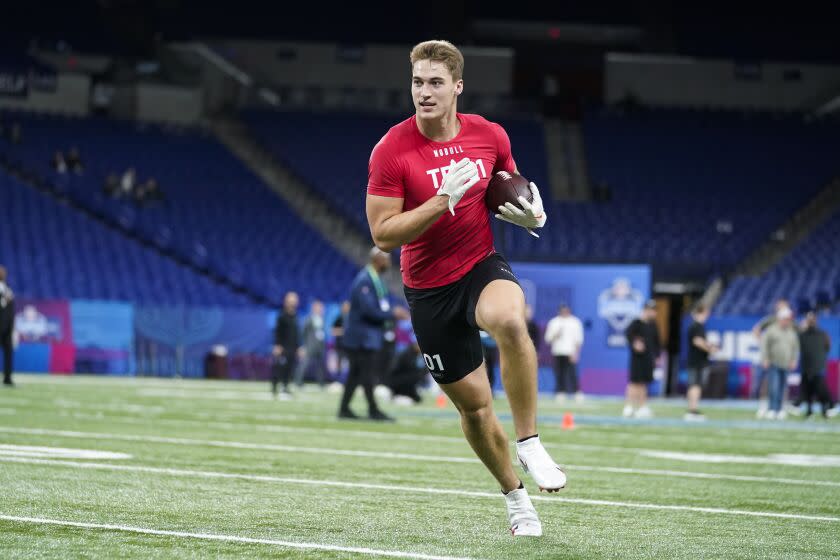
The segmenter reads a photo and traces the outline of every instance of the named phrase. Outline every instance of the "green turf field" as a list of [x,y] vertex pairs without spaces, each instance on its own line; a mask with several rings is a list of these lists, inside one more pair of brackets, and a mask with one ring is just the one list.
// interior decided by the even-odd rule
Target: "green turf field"
[[[509,535],[503,497],[463,440],[453,407],[437,409],[431,401],[421,408],[387,408],[400,422],[390,425],[335,420],[337,395],[306,390],[291,401],[271,401],[265,384],[81,377],[17,376],[18,388],[0,391],[0,558],[488,558],[840,558],[840,421],[755,422],[752,411],[740,405],[706,407],[710,421],[703,425],[682,423],[682,402],[654,404],[656,420],[621,422],[619,401],[592,401],[579,405],[541,401],[541,436],[556,459],[567,466],[570,486],[558,495],[537,494],[527,475],[523,475],[543,521],[544,538],[516,540]],[[561,415],[573,411],[578,426],[572,431],[560,431]],[[497,410],[511,432],[506,400],[498,399]],[[361,393],[354,404],[362,412]]]

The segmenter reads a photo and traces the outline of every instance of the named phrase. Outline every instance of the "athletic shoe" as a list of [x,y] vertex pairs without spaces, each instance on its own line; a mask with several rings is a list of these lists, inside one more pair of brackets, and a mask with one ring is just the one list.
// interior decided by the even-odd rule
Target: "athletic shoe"
[[517,442],[516,447],[518,460],[525,472],[529,473],[542,491],[555,492],[565,487],[567,478],[564,472],[549,455],[543,446],[538,436],[530,438],[523,442]]
[[636,411],[635,416],[637,418],[644,419],[653,417],[653,413],[651,409],[646,405]]
[[802,415],[802,411],[800,407],[792,404],[788,404],[785,409],[787,413],[793,416],[797,416],[797,417]]
[[706,419],[704,415],[699,411],[688,411],[684,416],[684,421],[705,421]]
[[15,386],[14,382],[10,379],[4,379],[3,381],[3,385],[8,388],[14,388]]
[[832,418],[840,414],[840,405],[839,405],[824,411],[824,416],[828,418]]
[[759,408],[756,412],[756,418],[760,420],[761,419],[766,419],[769,411],[767,409],[763,408]]
[[783,410],[781,410],[777,412],[776,417],[777,420],[785,420],[787,416],[787,413]]
[[395,405],[404,406],[413,406],[416,404],[414,400],[409,397],[405,395],[397,395],[393,397],[392,401]]
[[350,409],[345,410],[340,410],[337,416],[340,419],[345,419],[356,420],[360,418]]
[[369,413],[369,419],[374,421],[387,422],[395,422],[397,421],[393,418],[378,410]]
[[634,414],[634,410],[632,406],[630,405],[625,405],[623,410],[622,415],[625,418],[631,418]]
[[564,403],[566,399],[566,395],[563,393],[557,393],[555,396],[555,402],[560,403]]
[[775,411],[771,410],[766,410],[768,411],[764,411],[763,418],[769,420],[776,420],[777,415]]
[[584,394],[579,391],[575,393],[575,402],[579,404],[584,402]]
[[504,494],[510,526],[510,531],[513,536],[531,536],[538,537],[542,535],[542,530],[541,523],[525,488],[520,488]]

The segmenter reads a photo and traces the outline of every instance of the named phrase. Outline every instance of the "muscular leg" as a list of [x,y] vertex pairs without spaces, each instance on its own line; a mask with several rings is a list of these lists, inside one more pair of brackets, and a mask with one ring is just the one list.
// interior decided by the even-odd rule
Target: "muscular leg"
[[527,438],[536,434],[537,375],[537,358],[534,346],[527,332],[524,307],[524,295],[519,285],[507,280],[494,280],[483,288],[475,309],[476,323],[496,340],[499,350],[502,380],[512,411],[517,439]]
[[471,447],[501,486],[503,493],[519,488],[520,480],[514,470],[511,460],[508,437],[493,410],[492,403],[492,396],[484,364],[457,382],[441,385],[442,389],[450,398],[460,413],[462,429]]

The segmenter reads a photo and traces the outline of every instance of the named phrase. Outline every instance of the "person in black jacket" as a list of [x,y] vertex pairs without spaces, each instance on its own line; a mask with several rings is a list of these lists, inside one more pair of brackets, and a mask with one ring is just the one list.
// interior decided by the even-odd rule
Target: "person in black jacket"
[[646,403],[648,386],[653,380],[653,372],[661,347],[656,320],[656,304],[655,300],[649,300],[645,305],[641,316],[633,321],[626,329],[625,333],[630,350],[629,382],[626,393],[626,401],[623,413],[625,417],[634,416],[640,418],[647,418],[653,415]]
[[820,400],[822,407],[822,413],[824,417],[835,414],[834,404],[825,383],[825,375],[828,353],[830,349],[830,337],[826,332],[818,327],[816,313],[810,312],[806,315],[805,328],[799,333],[800,343],[800,366],[802,377],[802,393],[801,398],[807,405],[806,418],[812,415],[812,403],[815,396]]
[[415,403],[420,403],[422,399],[418,391],[418,386],[426,379],[428,372],[425,362],[415,337],[412,337],[412,342],[398,354],[388,377],[388,385],[392,392],[396,403],[399,396],[406,397]]
[[271,384],[272,394],[276,397],[278,393],[278,383],[283,385],[283,396],[288,399],[291,377],[296,367],[300,350],[300,336],[297,317],[297,313],[299,302],[298,293],[291,291],[285,294],[282,312],[278,314],[274,334],[274,345],[272,351],[273,360]]
[[9,387],[13,387],[12,374],[13,348],[14,317],[15,313],[14,308],[14,295],[11,289],[6,283],[6,269],[0,265],[0,348],[2,348],[4,357],[3,364],[3,384]]

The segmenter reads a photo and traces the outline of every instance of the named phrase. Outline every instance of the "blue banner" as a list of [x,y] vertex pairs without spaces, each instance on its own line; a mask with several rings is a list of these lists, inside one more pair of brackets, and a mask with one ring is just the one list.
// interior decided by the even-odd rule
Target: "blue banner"
[[[547,322],[556,315],[561,304],[566,303],[583,323],[585,336],[579,369],[582,391],[603,394],[620,394],[624,391],[629,358],[624,331],[631,321],[639,315],[644,303],[650,296],[651,274],[648,265],[570,265],[523,263],[510,263],[525,292],[526,300],[534,308],[534,318],[543,334]],[[553,391],[554,387],[550,350],[542,340],[539,346],[540,364],[540,391]]]

